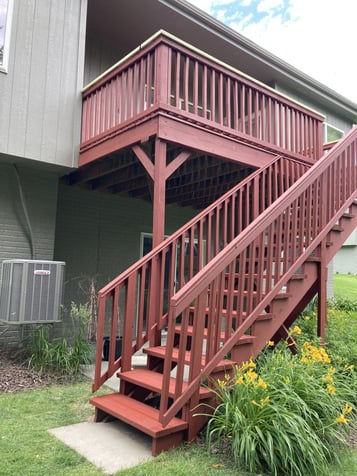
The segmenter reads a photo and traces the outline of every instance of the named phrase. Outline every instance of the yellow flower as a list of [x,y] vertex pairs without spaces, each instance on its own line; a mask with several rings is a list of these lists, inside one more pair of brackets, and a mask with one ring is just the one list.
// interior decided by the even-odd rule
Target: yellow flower
[[351,405],[350,407],[346,402],[346,404],[343,410],[343,415],[345,415],[352,412],[353,409]]
[[273,347],[275,345],[274,341],[271,341],[271,340],[267,342],[267,344],[269,347]]
[[331,366],[332,367],[329,367],[327,371],[329,375],[330,374],[335,373],[336,369],[335,368]]
[[264,405],[268,404],[270,400],[270,397],[269,396],[265,397],[262,401],[261,399],[261,404]]
[[237,377],[236,384],[241,385],[244,383],[243,376],[240,376],[238,379]]
[[354,369],[354,365],[352,364],[348,366],[345,366],[345,370],[348,371],[353,371]]
[[259,377],[258,381],[257,386],[265,389],[266,387],[267,389],[267,385],[262,378]]
[[327,392],[331,394],[335,394],[336,392],[336,387],[334,385],[330,384],[328,385],[327,386]]
[[256,406],[258,407],[262,406],[254,400],[253,399],[251,403]]
[[342,413],[337,419],[336,417],[336,422],[339,423],[343,424],[347,424],[348,422],[344,415]]
[[249,381],[253,382],[254,381],[258,378],[258,374],[255,372],[251,370],[249,370],[246,375],[248,380]]
[[294,327],[291,332],[291,334],[293,334],[300,335],[302,332],[300,327],[298,326],[294,326]]
[[252,360],[251,358],[249,361],[243,362],[243,365],[242,363],[241,368],[243,371],[250,368],[255,368],[256,366],[256,365]]
[[310,316],[306,316],[305,315],[304,320],[308,321],[312,319],[311,318]]
[[224,388],[226,384],[226,382],[219,379],[218,380],[218,384],[220,388]]
[[324,379],[326,381],[332,383],[334,382],[333,377],[329,374],[325,376]]

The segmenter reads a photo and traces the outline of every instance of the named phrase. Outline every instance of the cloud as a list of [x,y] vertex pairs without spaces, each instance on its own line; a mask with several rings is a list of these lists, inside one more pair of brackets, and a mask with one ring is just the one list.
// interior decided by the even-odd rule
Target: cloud
[[354,52],[355,44],[355,25],[357,17],[357,2],[349,0],[341,0],[337,2],[329,0],[188,0],[264,48],[317,80],[357,103],[357,63]]

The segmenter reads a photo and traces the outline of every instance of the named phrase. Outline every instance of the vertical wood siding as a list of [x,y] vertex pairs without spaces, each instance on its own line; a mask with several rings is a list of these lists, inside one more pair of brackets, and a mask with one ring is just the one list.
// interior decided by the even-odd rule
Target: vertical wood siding
[[74,2],[69,0],[28,0],[14,3],[14,8],[8,74],[0,73],[0,152],[60,165],[71,166],[77,165],[81,111],[80,90],[83,84],[84,38],[86,0],[82,0]]
[[[77,188],[60,185],[58,204],[55,247],[55,259],[66,261],[66,278],[65,301],[70,301],[89,299],[80,290],[79,283],[88,283],[91,278],[95,278],[100,286],[102,286],[125,269],[140,257],[140,232],[152,233],[152,205],[141,200],[122,198],[111,195],[81,190]],[[183,208],[167,205],[166,234],[171,234],[179,227],[193,217],[198,212],[188,207]]]

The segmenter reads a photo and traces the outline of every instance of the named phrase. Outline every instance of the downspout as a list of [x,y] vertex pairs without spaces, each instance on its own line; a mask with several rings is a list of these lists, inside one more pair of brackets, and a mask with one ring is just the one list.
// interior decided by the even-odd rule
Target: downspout
[[18,169],[15,163],[14,166],[15,174],[18,186],[20,200],[27,225],[29,233],[29,242],[31,254],[31,259],[35,259],[35,246],[33,230],[31,225],[31,221],[29,216],[28,209],[26,204],[26,200],[21,182],[21,181]]

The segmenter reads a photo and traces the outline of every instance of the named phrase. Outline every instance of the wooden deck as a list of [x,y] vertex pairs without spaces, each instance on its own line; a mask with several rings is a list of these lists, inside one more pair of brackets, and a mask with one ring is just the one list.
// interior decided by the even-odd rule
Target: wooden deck
[[80,166],[117,150],[140,142],[152,136],[190,148],[210,153],[215,149],[223,147],[222,156],[236,160],[240,151],[246,162],[259,167],[264,164],[256,151],[265,151],[271,154],[283,153],[288,157],[312,163],[322,156],[322,116],[295,102],[216,59],[211,57],[164,32],[160,32],[84,89],[83,98],[82,138],[80,152]]

